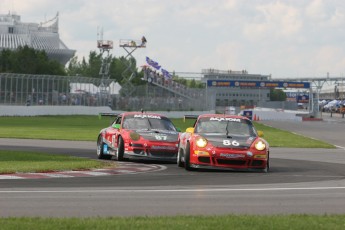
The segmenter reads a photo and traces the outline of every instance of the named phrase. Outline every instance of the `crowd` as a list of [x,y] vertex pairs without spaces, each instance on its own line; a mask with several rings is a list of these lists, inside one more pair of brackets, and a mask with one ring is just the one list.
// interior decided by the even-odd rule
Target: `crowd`
[[178,82],[173,80],[172,77],[167,77],[163,75],[163,74],[151,69],[150,67],[145,66],[143,67],[144,75],[144,79],[150,83],[153,83],[169,89],[183,96],[185,96],[191,98],[199,98],[203,96],[204,95],[204,91],[196,90],[194,90]]

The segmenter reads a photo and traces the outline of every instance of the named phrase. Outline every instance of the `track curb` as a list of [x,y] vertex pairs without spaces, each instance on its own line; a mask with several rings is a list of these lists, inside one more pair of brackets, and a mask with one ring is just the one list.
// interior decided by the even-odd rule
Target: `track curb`
[[4,174],[0,174],[0,180],[7,179],[38,179],[59,178],[68,178],[83,177],[106,176],[116,175],[131,174],[145,173],[165,170],[166,166],[154,164],[143,164],[118,162],[119,166],[115,168],[107,169],[82,170],[77,170],[49,172],[45,173],[20,173]]

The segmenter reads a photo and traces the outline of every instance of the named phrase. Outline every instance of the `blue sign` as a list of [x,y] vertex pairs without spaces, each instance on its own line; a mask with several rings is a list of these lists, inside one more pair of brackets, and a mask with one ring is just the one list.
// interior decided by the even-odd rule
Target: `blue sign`
[[297,103],[309,103],[309,95],[298,95],[297,98]]
[[279,81],[246,81],[226,80],[207,80],[207,87],[229,87],[250,88],[302,88],[309,89],[310,87],[310,82],[299,82]]

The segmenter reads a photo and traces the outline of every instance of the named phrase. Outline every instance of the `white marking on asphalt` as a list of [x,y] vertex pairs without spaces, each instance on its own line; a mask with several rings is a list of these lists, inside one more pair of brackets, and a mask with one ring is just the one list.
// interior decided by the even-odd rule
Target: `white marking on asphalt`
[[287,188],[240,188],[236,189],[226,188],[221,188],[199,189],[120,189],[98,190],[44,190],[38,191],[32,190],[34,191],[26,190],[18,190],[0,191],[0,193],[101,193],[128,192],[140,192],[138,193],[147,192],[151,193],[154,192],[231,192],[246,191],[250,192],[265,191],[280,191],[303,190],[340,190],[345,189],[345,187],[309,187],[291,188],[285,187]]
[[336,145],[335,146],[335,147],[345,150],[345,147],[340,146]]
[[25,179],[23,177],[8,175],[0,175],[0,179]]

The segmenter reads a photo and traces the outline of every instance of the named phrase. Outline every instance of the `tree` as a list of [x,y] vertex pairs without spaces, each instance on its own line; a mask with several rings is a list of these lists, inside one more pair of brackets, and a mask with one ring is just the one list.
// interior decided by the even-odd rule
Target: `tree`
[[274,89],[270,89],[270,100],[273,101],[286,101],[286,97],[287,97],[285,92],[283,90],[279,89],[272,88]]
[[19,47],[15,50],[8,50],[10,49],[3,50],[0,54],[0,71],[3,72],[11,73],[34,74],[60,75],[65,75],[66,73],[63,65],[58,62],[59,61],[54,60],[50,60],[44,50],[36,50],[27,46]]

